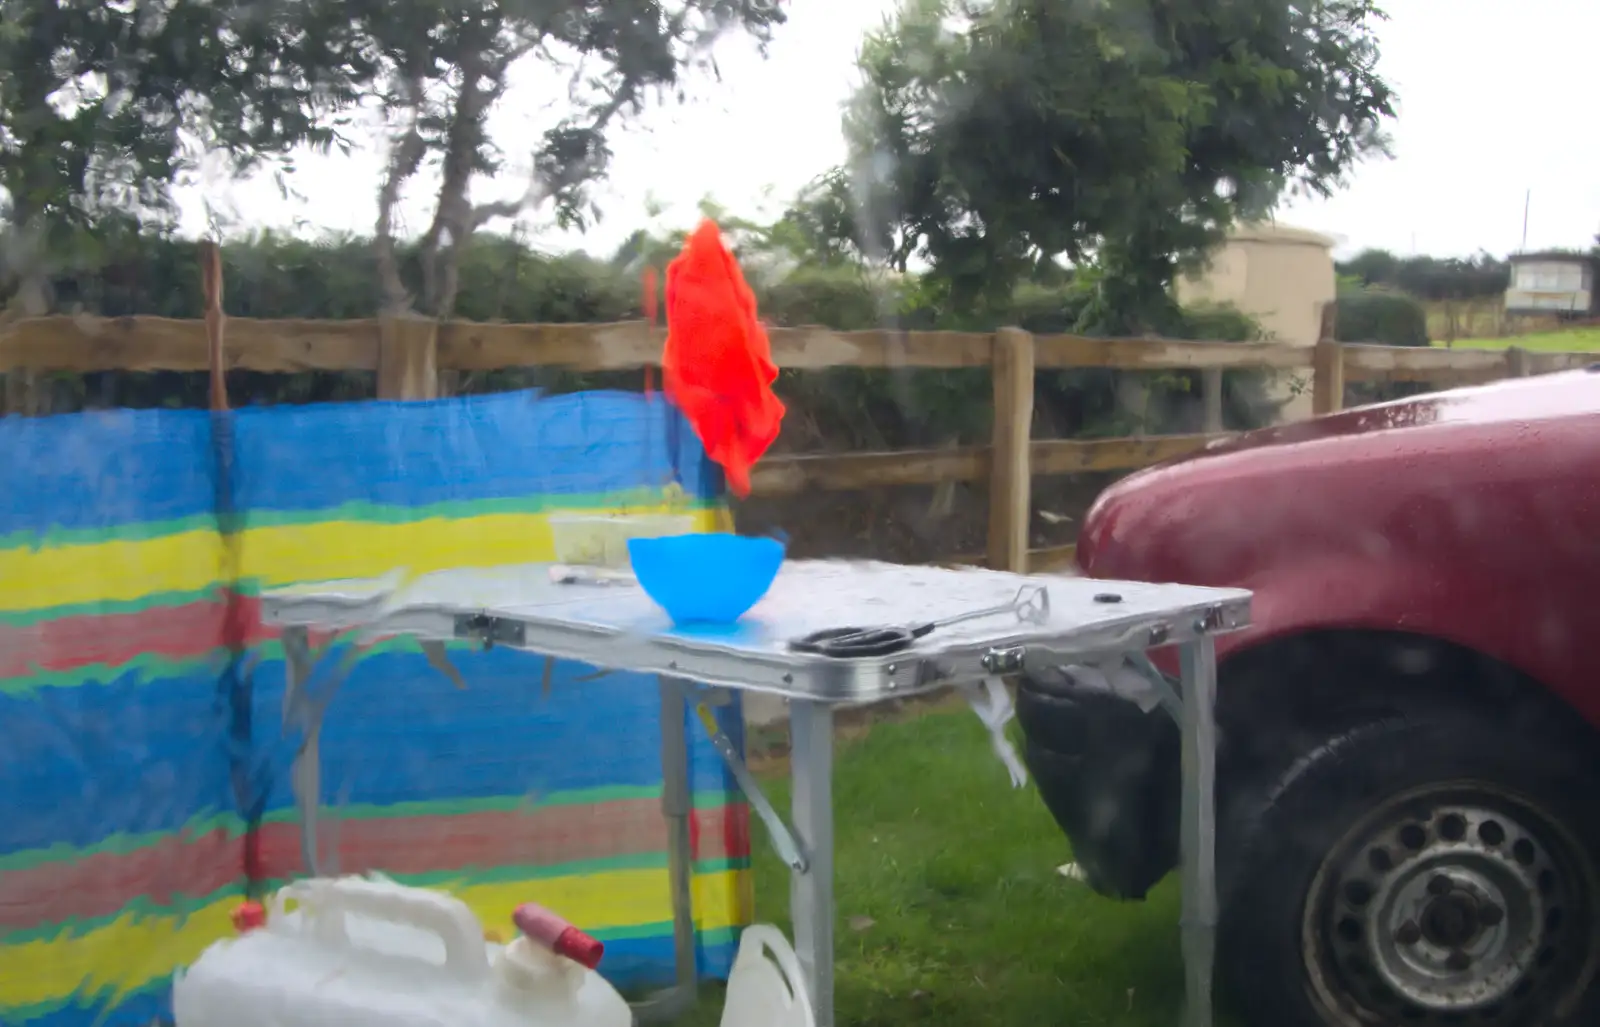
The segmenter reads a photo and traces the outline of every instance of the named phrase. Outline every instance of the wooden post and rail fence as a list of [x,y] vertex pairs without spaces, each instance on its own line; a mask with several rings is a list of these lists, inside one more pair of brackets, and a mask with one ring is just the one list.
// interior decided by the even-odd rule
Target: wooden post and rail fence
[[[1416,381],[1442,388],[1584,367],[1594,354],[1394,347],[1324,341],[1310,347],[1275,343],[1199,342],[1031,334],[1011,327],[988,333],[872,331],[839,332],[818,328],[770,329],[773,357],[781,368],[991,369],[994,403],[992,435],[988,446],[841,454],[773,454],[757,465],[752,490],[759,496],[987,480],[991,497],[986,565],[1013,570],[1047,567],[1070,556],[1071,547],[1028,551],[1032,477],[1130,470],[1194,451],[1230,433],[1222,431],[1222,374],[1227,371],[1308,372],[1315,414],[1341,410],[1349,382]],[[378,399],[426,399],[437,395],[439,374],[539,367],[592,371],[640,369],[658,363],[664,332],[643,322],[603,324],[495,324],[404,319],[329,321],[226,319],[226,368],[270,373],[375,371]],[[206,321],[145,317],[54,316],[19,320],[0,326],[0,374],[7,374],[11,412],[29,413],[12,380],[30,380],[36,372],[204,372],[211,365]],[[1087,368],[1201,372],[1205,432],[1086,440],[1032,438],[1034,377],[1038,370]]]

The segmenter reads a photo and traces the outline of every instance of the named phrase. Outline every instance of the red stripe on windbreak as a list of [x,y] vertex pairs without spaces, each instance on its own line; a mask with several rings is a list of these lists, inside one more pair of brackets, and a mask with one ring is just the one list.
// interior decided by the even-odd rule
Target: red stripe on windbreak
[[204,897],[236,882],[243,892],[243,838],[218,829],[199,835],[174,835],[126,853],[100,853],[0,873],[0,929],[21,929],[78,918],[110,917],[139,897],[160,905],[172,904],[182,897]]
[[[752,852],[750,819],[751,813],[749,805],[743,800],[716,810],[723,815],[720,818],[722,849],[730,858],[748,858]],[[710,817],[706,817],[708,824],[713,823]]]
[[[92,665],[121,666],[141,656],[152,655],[174,660],[202,658],[224,643],[228,611],[224,601],[214,598],[184,604],[125,613],[70,616],[19,627],[0,625],[0,678],[28,676],[40,672],[61,672]],[[246,647],[278,636],[279,632],[261,625],[261,604],[257,597],[239,596],[236,629]]]
[[[325,846],[338,841],[338,867],[342,874],[378,870],[394,874],[416,874],[506,866],[547,866],[664,851],[667,837],[657,801],[648,799],[511,811],[399,818],[325,819],[320,826]],[[175,835],[128,853],[101,853],[0,873],[0,929],[24,929],[68,920],[110,917],[139,897],[162,906],[183,898],[200,898],[237,883],[242,894],[251,837],[230,836],[219,830],[199,835]],[[303,875],[299,824],[274,822],[255,832],[259,881]],[[694,848],[695,859],[745,858],[750,851],[717,844],[742,834],[729,824],[748,820],[743,805],[693,811],[690,827],[703,842]]]
[[[338,820],[335,813],[319,824],[319,843],[327,853],[337,844],[339,872],[351,874],[376,870],[394,874],[424,874],[447,870],[523,865],[550,866],[665,851],[668,840],[657,800],[641,799],[580,806],[554,806],[511,812],[491,812],[411,818]],[[261,874],[270,880],[304,873],[299,824],[276,822],[262,825],[260,833]],[[744,858],[749,855],[747,832],[745,848],[729,848],[726,822],[739,816],[743,805],[694,811],[691,816],[694,859]]]

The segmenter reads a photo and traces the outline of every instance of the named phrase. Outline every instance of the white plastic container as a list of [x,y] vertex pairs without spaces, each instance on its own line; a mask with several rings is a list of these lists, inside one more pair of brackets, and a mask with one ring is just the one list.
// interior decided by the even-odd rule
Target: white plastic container
[[[406,887],[380,877],[307,879],[278,891],[263,926],[211,945],[194,965],[174,979],[173,1000],[175,1027],[632,1027],[632,1012],[619,994],[593,970],[556,952],[550,932],[524,932],[507,947],[485,941],[482,925],[465,904],[441,892]],[[599,944],[568,928],[592,948],[592,962],[598,960]]]
[[739,948],[729,979],[720,1027],[815,1027],[815,1020],[798,960],[792,948],[780,931],[770,925],[752,925],[743,931]]
[[601,515],[597,514],[552,514],[548,517],[557,561],[563,564],[623,569],[630,566],[627,543],[630,538],[659,537],[691,533],[694,529],[694,516],[686,514]]

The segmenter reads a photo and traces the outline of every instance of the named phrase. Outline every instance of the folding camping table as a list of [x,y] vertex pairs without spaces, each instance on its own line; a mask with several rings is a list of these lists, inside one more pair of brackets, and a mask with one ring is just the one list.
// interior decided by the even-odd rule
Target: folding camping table
[[[834,1027],[834,949],[832,758],[834,709],[984,682],[1031,669],[1127,654],[1182,724],[1183,945],[1189,1027],[1209,1027],[1217,902],[1214,869],[1215,635],[1248,625],[1251,595],[1245,591],[864,562],[790,561],[769,593],[737,626],[677,629],[635,584],[553,581],[548,564],[450,570],[415,578],[323,583],[271,591],[264,596],[264,619],[283,628],[289,680],[284,713],[306,733],[293,775],[304,824],[307,869],[318,872],[315,833],[318,800],[317,745],[322,713],[352,658],[350,649],[312,693],[312,673],[332,641],[313,651],[308,632],[357,632],[360,640],[413,635],[443,673],[453,673],[444,656],[444,642],[464,640],[656,677],[660,683],[664,814],[668,822],[677,986],[640,1011],[640,1019],[667,1016],[693,1000],[696,979],[690,887],[689,786],[684,718],[690,706],[714,700],[721,689],[767,693],[787,699],[791,734],[792,811],[788,825],[766,800],[724,736],[712,738],[792,872],[791,909],[796,946],[819,1027]],[[915,625],[1005,605],[1029,585],[1047,589],[1049,612],[1032,623],[1002,613],[937,628],[903,651],[881,656],[842,658],[794,653],[788,642],[813,631],[844,625]],[[1146,649],[1177,646],[1182,670],[1177,689],[1148,662]]]

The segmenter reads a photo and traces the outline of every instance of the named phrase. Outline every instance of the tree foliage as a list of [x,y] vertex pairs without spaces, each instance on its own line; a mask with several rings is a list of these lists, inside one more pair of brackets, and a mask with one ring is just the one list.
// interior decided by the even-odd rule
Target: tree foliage
[[[6,262],[41,279],[46,265],[72,259],[110,215],[132,224],[168,213],[168,190],[208,154],[223,154],[239,169],[303,143],[325,146],[341,141],[342,113],[359,102],[377,101],[391,133],[389,163],[377,190],[376,266],[385,306],[393,310],[419,305],[429,314],[451,315],[469,238],[485,224],[548,200],[566,225],[591,216],[584,189],[607,171],[609,130],[656,94],[680,91],[685,73],[710,66],[710,45],[728,31],[746,31],[763,44],[784,17],[775,0],[0,0],[0,190],[5,197]],[[490,139],[488,121],[521,65],[565,76],[546,126],[522,149],[528,182],[516,199],[474,204],[472,185],[505,170],[513,158]],[[406,289],[399,267],[395,210],[407,181],[431,165],[439,174],[432,216],[411,259],[421,271],[418,289]],[[47,308],[49,299],[23,289],[31,313]]]
[[1382,122],[1392,111],[1392,93],[1377,72],[1376,23],[1384,16],[1372,0],[1145,0],[912,0],[889,26],[866,42],[860,63],[867,79],[846,119],[852,150],[853,239],[903,267],[920,258],[966,302],[1001,294],[1060,260],[1095,269],[1086,323],[1112,331],[1163,329],[1176,310],[1168,288],[1181,262],[1199,257],[1234,221],[1268,212],[1287,189],[1328,194],[1359,159],[1383,151]]
[[[260,317],[366,317],[376,310],[508,321],[612,320],[637,315],[639,270],[662,265],[681,239],[641,231],[611,261],[543,256],[483,228],[544,202],[568,225],[594,216],[586,190],[606,173],[612,130],[654,96],[679,92],[690,73],[711,66],[709,44],[730,31],[765,41],[783,16],[773,0],[0,0],[0,60],[27,71],[0,76],[0,186],[10,198],[13,235],[93,232],[106,260],[23,261],[68,310],[195,316],[198,276],[184,244],[144,230],[145,214],[163,211],[169,188],[207,152],[227,153],[240,168],[304,142],[337,143],[343,110],[376,100],[390,137],[374,237],[313,244],[268,236],[227,249],[230,313]],[[886,324],[984,331],[1004,322],[1046,332],[1088,323],[1107,306],[1177,336],[1244,337],[1253,329],[1237,316],[1187,316],[1149,285],[1232,216],[1294,179],[1322,189],[1371,141],[1387,96],[1356,74],[1349,104],[1322,112],[1321,136],[1293,119],[1331,95],[1327,82],[1302,83],[1304,68],[1334,73],[1325,46],[1340,17],[1323,13],[1316,25],[1250,0],[1208,14],[1201,3],[999,1],[958,10],[940,0],[920,0],[894,31],[868,41],[862,60],[872,76],[847,121],[857,160],[814,181],[773,224],[720,215],[773,321],[855,328]],[[986,422],[987,384],[958,372],[899,377],[889,390],[848,371],[813,378],[839,394],[816,402],[844,422],[895,423],[903,441],[936,440]],[[495,145],[488,124],[520,67],[564,77],[544,127],[515,145]],[[1043,385],[1067,431],[1095,430],[1109,394],[1109,372],[1056,376]],[[432,215],[416,241],[406,241],[394,217],[401,193],[428,168],[438,173]],[[300,393],[263,382],[245,398],[350,398],[366,387],[346,376]],[[525,182],[509,202],[479,202],[474,188],[516,174]],[[1357,32],[1336,54],[1358,72],[1363,37]],[[1271,124],[1274,145],[1236,123],[1247,115]],[[1359,28],[1358,0],[1323,2]],[[1275,64],[1263,55],[1275,41],[1299,55]],[[932,261],[933,274],[911,273],[917,257]]]
[[[349,23],[331,7],[309,0],[0,0],[0,180],[6,227],[0,271],[28,278],[54,259],[94,243],[91,227],[103,228],[108,213],[121,223],[165,215],[171,186],[206,153],[224,154],[240,168],[303,143],[324,146],[336,140],[336,113],[354,98],[340,79],[322,74],[338,66]],[[26,289],[20,294],[35,312],[48,300]]]
[[[709,66],[711,43],[730,30],[747,31],[763,44],[784,16],[774,0],[338,0],[367,44],[361,53],[373,66],[353,65],[353,74],[367,74],[392,127],[388,165],[378,189],[379,211],[375,235],[387,307],[409,308],[414,297],[427,314],[451,316],[460,282],[460,264],[471,236],[490,222],[550,201],[563,225],[581,224],[594,211],[586,204],[585,187],[604,176],[610,156],[609,131],[619,119],[638,112],[651,94],[678,91],[685,72]],[[521,194],[508,201],[475,204],[470,195],[475,180],[505,171],[509,155],[490,138],[487,121],[507,91],[514,69],[527,62],[567,78],[567,94],[550,123],[526,151],[527,183]],[[420,295],[406,292],[397,265],[394,214],[403,186],[431,160],[440,170],[431,223],[422,234],[418,257],[423,275]]]
[[1503,294],[1509,285],[1510,269],[1508,262],[1483,252],[1469,258],[1439,258],[1428,256],[1401,257],[1382,249],[1366,249],[1336,266],[1339,274],[1356,280],[1364,286],[1375,286],[1401,290],[1417,298],[1430,301],[1463,300],[1493,297]]

